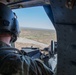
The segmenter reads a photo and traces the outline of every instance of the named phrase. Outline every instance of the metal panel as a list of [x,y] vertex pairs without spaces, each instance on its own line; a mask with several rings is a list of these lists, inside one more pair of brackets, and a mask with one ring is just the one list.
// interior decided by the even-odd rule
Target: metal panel
[[10,2],[6,4],[13,9],[25,8],[28,7],[39,6],[46,5],[50,4],[49,0],[18,0],[20,1]]
[[[69,1],[73,1],[71,0],[50,0],[51,4],[51,9],[53,13],[54,23],[53,23],[55,27],[57,34],[57,41],[58,49],[57,47],[58,54],[58,58],[57,71],[57,75],[76,75],[76,6],[74,5],[75,6],[71,9],[67,8],[66,6],[66,2]],[[51,17],[50,15],[49,17]]]
[[76,27],[72,26],[64,25],[66,26],[62,25],[57,25],[56,30],[57,28],[57,33],[58,37],[57,35],[58,40],[57,38],[58,42],[58,49],[57,47],[58,55],[58,62],[57,71],[57,75],[76,75],[76,34],[75,36],[76,32]]
[[68,9],[66,6],[66,1],[68,0],[50,0],[51,2],[51,7],[53,12],[54,20],[56,24],[62,24],[69,25],[70,23],[70,25],[74,24],[75,26],[76,22],[76,6],[73,7],[73,9]]

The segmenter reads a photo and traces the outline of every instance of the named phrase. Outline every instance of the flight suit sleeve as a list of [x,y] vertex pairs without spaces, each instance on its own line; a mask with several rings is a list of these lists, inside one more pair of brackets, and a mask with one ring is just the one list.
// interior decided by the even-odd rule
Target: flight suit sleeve
[[39,60],[34,60],[26,56],[25,55],[24,68],[24,74],[29,75],[53,75],[53,73],[50,68],[49,68]]

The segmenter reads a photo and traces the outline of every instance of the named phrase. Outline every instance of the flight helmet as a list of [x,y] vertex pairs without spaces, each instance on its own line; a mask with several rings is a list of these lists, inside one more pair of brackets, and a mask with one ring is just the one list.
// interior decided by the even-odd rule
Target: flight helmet
[[15,16],[15,12],[14,14],[11,9],[6,5],[2,3],[0,3],[0,34],[5,33],[10,33],[12,35],[11,42],[15,42],[17,40],[17,36],[18,36],[20,31],[19,26],[16,15]]

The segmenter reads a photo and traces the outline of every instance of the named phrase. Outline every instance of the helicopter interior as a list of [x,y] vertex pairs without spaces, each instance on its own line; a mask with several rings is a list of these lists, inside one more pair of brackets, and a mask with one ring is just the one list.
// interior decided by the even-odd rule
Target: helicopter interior
[[38,6],[43,6],[45,10],[45,11],[52,22],[56,30],[57,36],[57,50],[58,58],[57,62],[58,60],[57,65],[57,75],[76,75],[76,34],[75,36],[76,32],[76,20],[75,22],[76,18],[76,1],[74,0],[0,0],[2,2],[6,4],[13,9],[25,8],[29,7]]

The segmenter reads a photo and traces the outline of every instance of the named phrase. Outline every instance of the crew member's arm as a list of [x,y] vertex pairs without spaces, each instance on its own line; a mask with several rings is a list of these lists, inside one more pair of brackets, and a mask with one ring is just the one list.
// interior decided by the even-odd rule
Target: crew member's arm
[[[24,68],[25,68],[24,71],[26,75],[26,71],[29,75],[53,75],[53,73],[50,68],[49,68],[44,64],[40,61],[38,60],[33,60],[26,56],[25,55]],[[27,69],[26,70],[26,68],[27,68]]]

